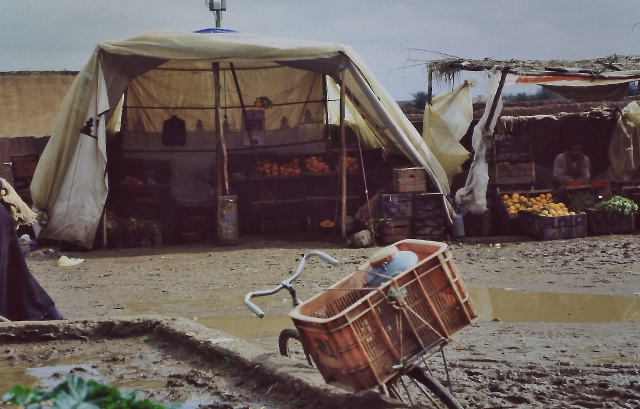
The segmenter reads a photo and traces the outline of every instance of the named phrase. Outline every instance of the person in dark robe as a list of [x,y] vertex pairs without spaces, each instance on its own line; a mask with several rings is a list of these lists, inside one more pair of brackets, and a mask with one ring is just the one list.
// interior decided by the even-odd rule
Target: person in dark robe
[[[0,316],[12,321],[58,320],[63,318],[52,299],[32,275],[29,270],[21,248],[12,216],[4,205],[0,205]],[[0,178],[0,189],[13,189],[10,185],[4,180]]]

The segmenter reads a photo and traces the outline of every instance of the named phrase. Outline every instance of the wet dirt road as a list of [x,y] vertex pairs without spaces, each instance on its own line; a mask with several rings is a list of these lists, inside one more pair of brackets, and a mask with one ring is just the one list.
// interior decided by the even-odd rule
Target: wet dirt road
[[[637,301],[640,297],[640,237],[632,235],[558,241],[488,244],[450,244],[456,265],[467,286],[474,292],[483,319],[456,336],[456,343],[446,348],[454,392],[466,407],[638,407],[640,403],[640,343],[637,338],[640,331]],[[70,267],[58,267],[55,258],[37,254],[27,259],[32,272],[53,297],[63,314],[69,319],[146,314],[194,318],[201,324],[217,327],[251,341],[260,349],[276,352],[275,337],[280,327],[290,326],[287,315],[292,305],[283,293],[260,302],[270,321],[260,322],[241,303],[247,291],[269,288],[293,272],[300,256],[310,249],[321,249],[342,262],[340,267],[331,267],[319,261],[311,261],[300,279],[299,296],[306,299],[349,273],[376,250],[372,249],[346,249],[332,236],[244,238],[238,247],[217,247],[212,243],[170,247],[97,251],[89,253],[64,253],[69,256],[85,258],[85,263]],[[597,314],[589,312],[582,318],[564,308],[576,303],[575,299],[550,301],[549,293],[566,293],[586,298],[586,305],[619,303],[616,313],[590,318]],[[512,301],[486,302],[497,290],[510,288]],[[509,316],[512,310],[531,311],[534,304],[539,312]],[[436,363],[433,369],[443,376],[442,365]]]

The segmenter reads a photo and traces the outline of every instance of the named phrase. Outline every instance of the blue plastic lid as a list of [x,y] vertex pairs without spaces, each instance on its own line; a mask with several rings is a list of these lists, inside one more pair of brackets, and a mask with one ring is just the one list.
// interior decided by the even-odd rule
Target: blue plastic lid
[[388,281],[389,278],[394,277],[416,265],[419,261],[417,254],[411,251],[400,251],[393,259],[379,267],[373,267],[369,269],[369,271],[365,277],[365,283],[370,287],[377,287]]
[[227,33],[237,33],[237,31],[229,29],[223,28],[205,28],[207,29],[203,29],[195,31],[193,33],[204,34]]

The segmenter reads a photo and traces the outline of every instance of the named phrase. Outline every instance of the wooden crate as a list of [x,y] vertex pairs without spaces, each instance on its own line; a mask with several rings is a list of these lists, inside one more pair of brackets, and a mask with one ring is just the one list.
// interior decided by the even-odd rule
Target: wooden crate
[[589,235],[617,234],[632,233],[635,229],[634,214],[624,215],[609,215],[603,210],[596,210],[590,209],[586,211],[587,215],[587,231]]
[[415,218],[428,218],[437,217],[442,218],[445,212],[444,195],[441,193],[414,193],[412,196],[412,216]]
[[415,168],[393,169],[393,187],[394,191],[399,193],[414,192],[426,192],[426,168]]
[[533,238],[545,240],[579,238],[587,237],[587,225],[586,221],[587,217],[585,213],[580,213],[573,215],[550,217],[542,216],[528,212],[522,214],[521,222],[525,231],[527,231]]
[[11,168],[14,181],[13,187],[18,195],[26,204],[31,205],[32,201],[30,187],[33,176],[39,160],[39,155],[23,154],[19,155],[13,155],[11,158]]
[[24,154],[26,155],[13,155],[11,158],[11,167],[14,179],[17,178],[32,177],[34,173],[38,163],[39,159],[39,155]]
[[510,163],[506,163],[502,162],[489,164],[489,185],[495,186],[498,185],[514,185],[518,184],[525,185],[533,185],[535,182],[535,166],[534,162]]
[[415,219],[415,217],[412,221],[411,237],[418,239],[426,240],[426,239],[439,241],[442,240],[443,234],[443,218],[433,219]]
[[502,139],[494,139],[494,145],[495,152],[500,153],[530,153],[531,149],[531,144],[529,138],[525,136],[512,136]]
[[[633,201],[640,206],[640,185],[635,185],[633,186],[628,186],[620,188],[620,195]],[[640,217],[635,217],[636,230],[640,230]],[[639,180],[635,182],[640,182]]]
[[627,186],[622,188],[621,191],[621,196],[622,196],[629,199],[634,201],[635,203],[640,205],[640,185],[636,186]]
[[530,152],[498,152],[494,153],[493,150],[487,150],[485,159],[487,163],[502,162],[532,162],[532,157]]
[[391,244],[397,241],[407,239],[411,237],[411,218],[405,218],[383,219],[379,223],[377,231],[381,241],[386,244]]
[[640,188],[640,179],[634,179],[627,181],[611,181],[612,194],[615,195],[625,196],[624,193],[625,188],[630,187]]
[[380,202],[382,219],[383,218],[412,217],[412,197],[411,193],[402,193],[400,194],[382,194]]

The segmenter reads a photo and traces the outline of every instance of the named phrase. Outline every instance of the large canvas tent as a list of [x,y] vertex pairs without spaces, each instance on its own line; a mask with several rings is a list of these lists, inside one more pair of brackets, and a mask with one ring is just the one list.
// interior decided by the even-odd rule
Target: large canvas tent
[[[52,136],[38,164],[31,188],[34,206],[47,212],[51,220],[39,237],[66,241],[91,248],[108,194],[107,144],[121,118],[122,100],[126,101],[126,115],[122,117],[123,145],[132,154],[159,156],[181,149],[189,154],[171,166],[181,166],[183,171],[173,173],[195,177],[205,167],[212,166],[212,151],[221,151],[220,142],[228,149],[251,151],[268,148],[295,153],[312,153],[324,143],[326,124],[340,120],[328,118],[332,110],[326,99],[333,89],[340,90],[363,145],[401,155],[416,165],[425,167],[433,184],[444,193],[448,192],[447,176],[425,143],[397,105],[351,48],[344,45],[277,38],[228,32],[185,33],[167,31],[151,31],[125,40],[98,43],[89,61],[74,81],[61,107]],[[257,138],[245,129],[242,118],[254,107],[254,101],[264,109],[263,139]],[[160,137],[166,120],[175,115],[183,122],[186,135],[177,143],[163,143]],[[184,183],[172,183],[172,193],[186,201],[199,201],[203,197],[180,188]]]

